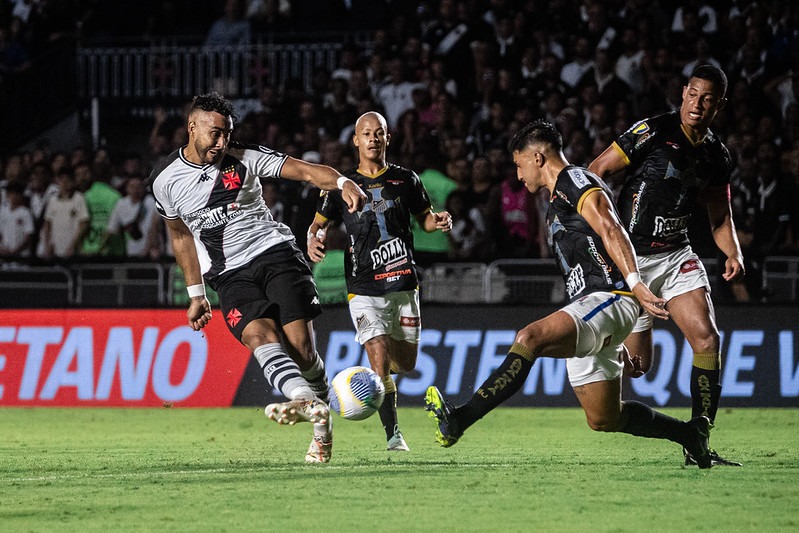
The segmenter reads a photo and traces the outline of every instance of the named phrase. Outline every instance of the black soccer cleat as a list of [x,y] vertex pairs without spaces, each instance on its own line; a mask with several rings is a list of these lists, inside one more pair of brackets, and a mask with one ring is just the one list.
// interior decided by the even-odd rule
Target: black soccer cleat
[[687,457],[690,456],[695,464],[701,469],[711,468],[713,466],[709,447],[709,438],[710,420],[704,416],[699,416],[694,418],[687,423],[693,431],[690,443],[684,447],[686,455],[686,464],[688,464]]
[[[712,466],[725,466],[742,467],[742,463],[729,460],[722,457],[714,450],[710,448],[709,453]],[[685,462],[685,466],[694,466],[698,464],[692,455],[684,448]]]

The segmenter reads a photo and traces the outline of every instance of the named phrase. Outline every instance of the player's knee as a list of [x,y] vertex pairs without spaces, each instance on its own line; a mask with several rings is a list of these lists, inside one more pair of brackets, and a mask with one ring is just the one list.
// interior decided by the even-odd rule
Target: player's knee
[[241,342],[253,352],[258,347],[268,344],[279,343],[280,341],[278,336],[266,331],[255,331],[250,333],[246,332],[241,336]]
[[538,340],[541,336],[540,326],[536,323],[532,323],[518,331],[516,335],[515,342],[524,346],[533,352],[536,351]]
[[719,334],[714,331],[710,331],[694,339],[694,340],[691,344],[695,352],[705,353],[716,352],[719,350],[720,340]]
[[617,430],[619,422],[619,414],[613,415],[604,413],[596,415],[587,415],[587,424],[593,431],[604,432],[613,432]]

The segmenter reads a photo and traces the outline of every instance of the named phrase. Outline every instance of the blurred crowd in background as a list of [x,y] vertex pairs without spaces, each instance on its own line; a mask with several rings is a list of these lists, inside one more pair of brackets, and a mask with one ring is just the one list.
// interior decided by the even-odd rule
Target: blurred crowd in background
[[[416,245],[421,266],[443,261],[488,262],[498,258],[542,258],[550,256],[543,219],[548,198],[528,194],[519,181],[505,145],[519,127],[540,117],[552,121],[563,135],[567,160],[585,166],[639,119],[678,109],[683,88],[694,66],[710,62],[724,69],[729,79],[728,103],[711,128],[728,146],[735,162],[731,195],[735,221],[756,293],[758,264],[768,255],[799,255],[799,5],[789,0],[683,0],[447,0],[412,2],[396,0],[160,0],[133,2],[74,0],[2,0],[0,12],[0,80],[30,66],[37,56],[66,38],[136,44],[160,37],[181,35],[209,46],[240,46],[271,33],[308,40],[316,31],[368,31],[370,47],[344,46],[336,69],[316,68],[310,92],[298,83],[264,87],[260,94],[234,100],[238,119],[232,137],[345,171],[357,165],[351,139],[356,117],[370,109],[382,112],[390,125],[389,161],[411,168],[422,177],[436,209],[448,209],[456,222],[449,236],[419,234]],[[155,109],[147,148],[137,151],[108,146],[53,150],[45,138],[29,149],[1,155],[2,193],[0,215],[0,254],[5,262],[97,260],[154,260],[170,256],[169,243],[145,184],[150,171],[158,161],[187,142],[185,116]],[[275,218],[289,225],[302,242],[314,213],[318,190],[270,179],[264,182],[264,198]],[[705,219],[694,217],[692,242],[701,256],[716,256]],[[13,135],[13,125],[5,125],[6,135]]]

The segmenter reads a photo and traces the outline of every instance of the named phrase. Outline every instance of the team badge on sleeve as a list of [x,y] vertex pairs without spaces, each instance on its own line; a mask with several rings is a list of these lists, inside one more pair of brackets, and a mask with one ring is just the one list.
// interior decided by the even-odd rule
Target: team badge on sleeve
[[649,127],[647,123],[643,121],[641,121],[633,126],[631,129],[632,134],[640,135],[645,133],[649,131]]

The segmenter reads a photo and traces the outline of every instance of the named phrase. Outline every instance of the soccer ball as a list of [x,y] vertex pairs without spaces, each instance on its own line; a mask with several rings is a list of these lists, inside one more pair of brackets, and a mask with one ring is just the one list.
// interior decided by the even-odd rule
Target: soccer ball
[[374,414],[382,404],[385,396],[385,389],[381,379],[378,374],[369,368],[361,366],[352,366],[341,371],[332,379],[330,394],[330,408],[342,417],[349,420],[363,420]]

